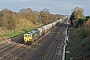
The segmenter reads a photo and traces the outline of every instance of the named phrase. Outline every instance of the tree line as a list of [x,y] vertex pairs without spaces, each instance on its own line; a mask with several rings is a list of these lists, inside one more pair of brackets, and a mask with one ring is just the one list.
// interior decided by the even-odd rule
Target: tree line
[[20,11],[19,12],[15,12],[10,10],[6,8],[1,11],[0,12],[0,27],[2,27],[6,28],[10,30],[12,30],[20,28],[22,29],[23,28],[27,28],[31,26],[31,24],[37,25],[40,24],[44,25],[56,20],[57,20],[63,17],[63,15],[55,14],[51,14],[49,10],[50,9],[45,8],[40,11],[36,11],[31,9],[32,8],[24,8],[20,9]]
[[84,9],[79,7],[75,7],[72,11],[72,13],[70,17],[71,25],[76,28],[84,26],[82,27],[85,27],[90,28],[90,16],[85,16],[83,15]]

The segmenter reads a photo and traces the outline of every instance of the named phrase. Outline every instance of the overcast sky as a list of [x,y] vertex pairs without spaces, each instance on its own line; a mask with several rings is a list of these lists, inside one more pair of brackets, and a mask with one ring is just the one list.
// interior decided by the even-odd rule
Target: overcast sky
[[56,14],[69,15],[73,12],[71,10],[77,6],[83,8],[84,8],[84,15],[90,15],[90,0],[0,0],[0,10],[4,9],[5,8],[9,9],[16,12],[19,12],[20,9],[25,8],[31,8],[33,10],[39,11],[45,8],[48,8],[49,9],[51,13]]

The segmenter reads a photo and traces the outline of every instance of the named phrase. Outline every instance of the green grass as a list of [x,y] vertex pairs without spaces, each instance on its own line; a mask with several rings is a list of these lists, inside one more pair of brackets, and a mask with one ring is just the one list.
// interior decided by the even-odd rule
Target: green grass
[[1,43],[3,41],[1,40],[0,40]]
[[[28,28],[26,29],[22,29],[21,31],[17,30],[15,30],[11,33],[7,33],[2,35],[0,35],[0,37],[5,37],[12,38],[21,34],[27,33],[29,31],[35,28]],[[1,43],[3,40],[3,38],[1,38],[0,41]]]
[[30,28],[28,29],[22,29],[22,31],[17,31],[16,29],[13,33],[9,34],[4,34],[4,36],[7,36],[11,38],[18,35],[25,33],[35,28]]

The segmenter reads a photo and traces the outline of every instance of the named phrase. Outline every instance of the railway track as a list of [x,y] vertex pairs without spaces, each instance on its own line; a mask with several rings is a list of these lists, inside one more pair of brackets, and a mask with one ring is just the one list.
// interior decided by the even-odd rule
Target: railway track
[[[60,59],[61,60],[62,57],[62,52],[63,52],[63,42],[64,42],[63,30],[65,29],[61,27],[61,28],[60,27],[57,27],[58,29],[56,29],[56,31],[55,31],[56,35],[54,34],[51,35],[51,37],[49,37],[49,39],[47,39],[47,41],[39,49],[38,51],[35,52],[28,60],[56,60],[57,59],[57,60]],[[62,40],[60,40],[62,38]],[[58,56],[60,56],[58,57]],[[63,25],[64,26],[64,25]],[[62,37],[63,37],[63,38]]]
[[37,60],[41,59],[40,60],[44,59],[47,60],[51,59],[54,60],[58,58],[58,55],[59,57],[62,53],[61,54],[62,50],[63,49],[59,49],[63,47],[63,40],[62,39],[64,38],[59,38],[63,36],[61,35],[60,35],[63,30],[62,26],[58,24],[55,28],[54,28],[47,34],[46,34],[42,37],[41,37],[33,43],[30,45],[26,45],[22,43],[22,40],[17,41],[15,42],[16,41],[13,42],[11,41],[0,43],[0,60],[32,60],[39,59]]
[[[21,56],[22,58],[17,59],[19,60],[23,60],[21,59],[26,60],[32,60],[29,58],[35,54],[35,52],[31,53],[31,51],[27,51],[29,52],[26,54],[25,53]],[[39,42],[44,43],[40,45],[41,46],[37,48],[39,49],[45,42],[47,42],[45,41],[51,37],[48,35],[44,36],[46,37],[40,38],[40,41],[38,41],[38,43],[36,45],[41,43]],[[51,32],[52,32],[56,29],[52,29]],[[32,46],[32,48],[34,47],[36,46]],[[27,57],[27,58],[26,59],[26,57]]]

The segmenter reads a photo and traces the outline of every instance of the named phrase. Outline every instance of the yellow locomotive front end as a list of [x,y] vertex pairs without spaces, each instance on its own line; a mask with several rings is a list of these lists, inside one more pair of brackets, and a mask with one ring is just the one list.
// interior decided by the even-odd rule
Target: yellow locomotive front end
[[30,34],[24,34],[24,43],[28,43],[32,41],[32,35]]

